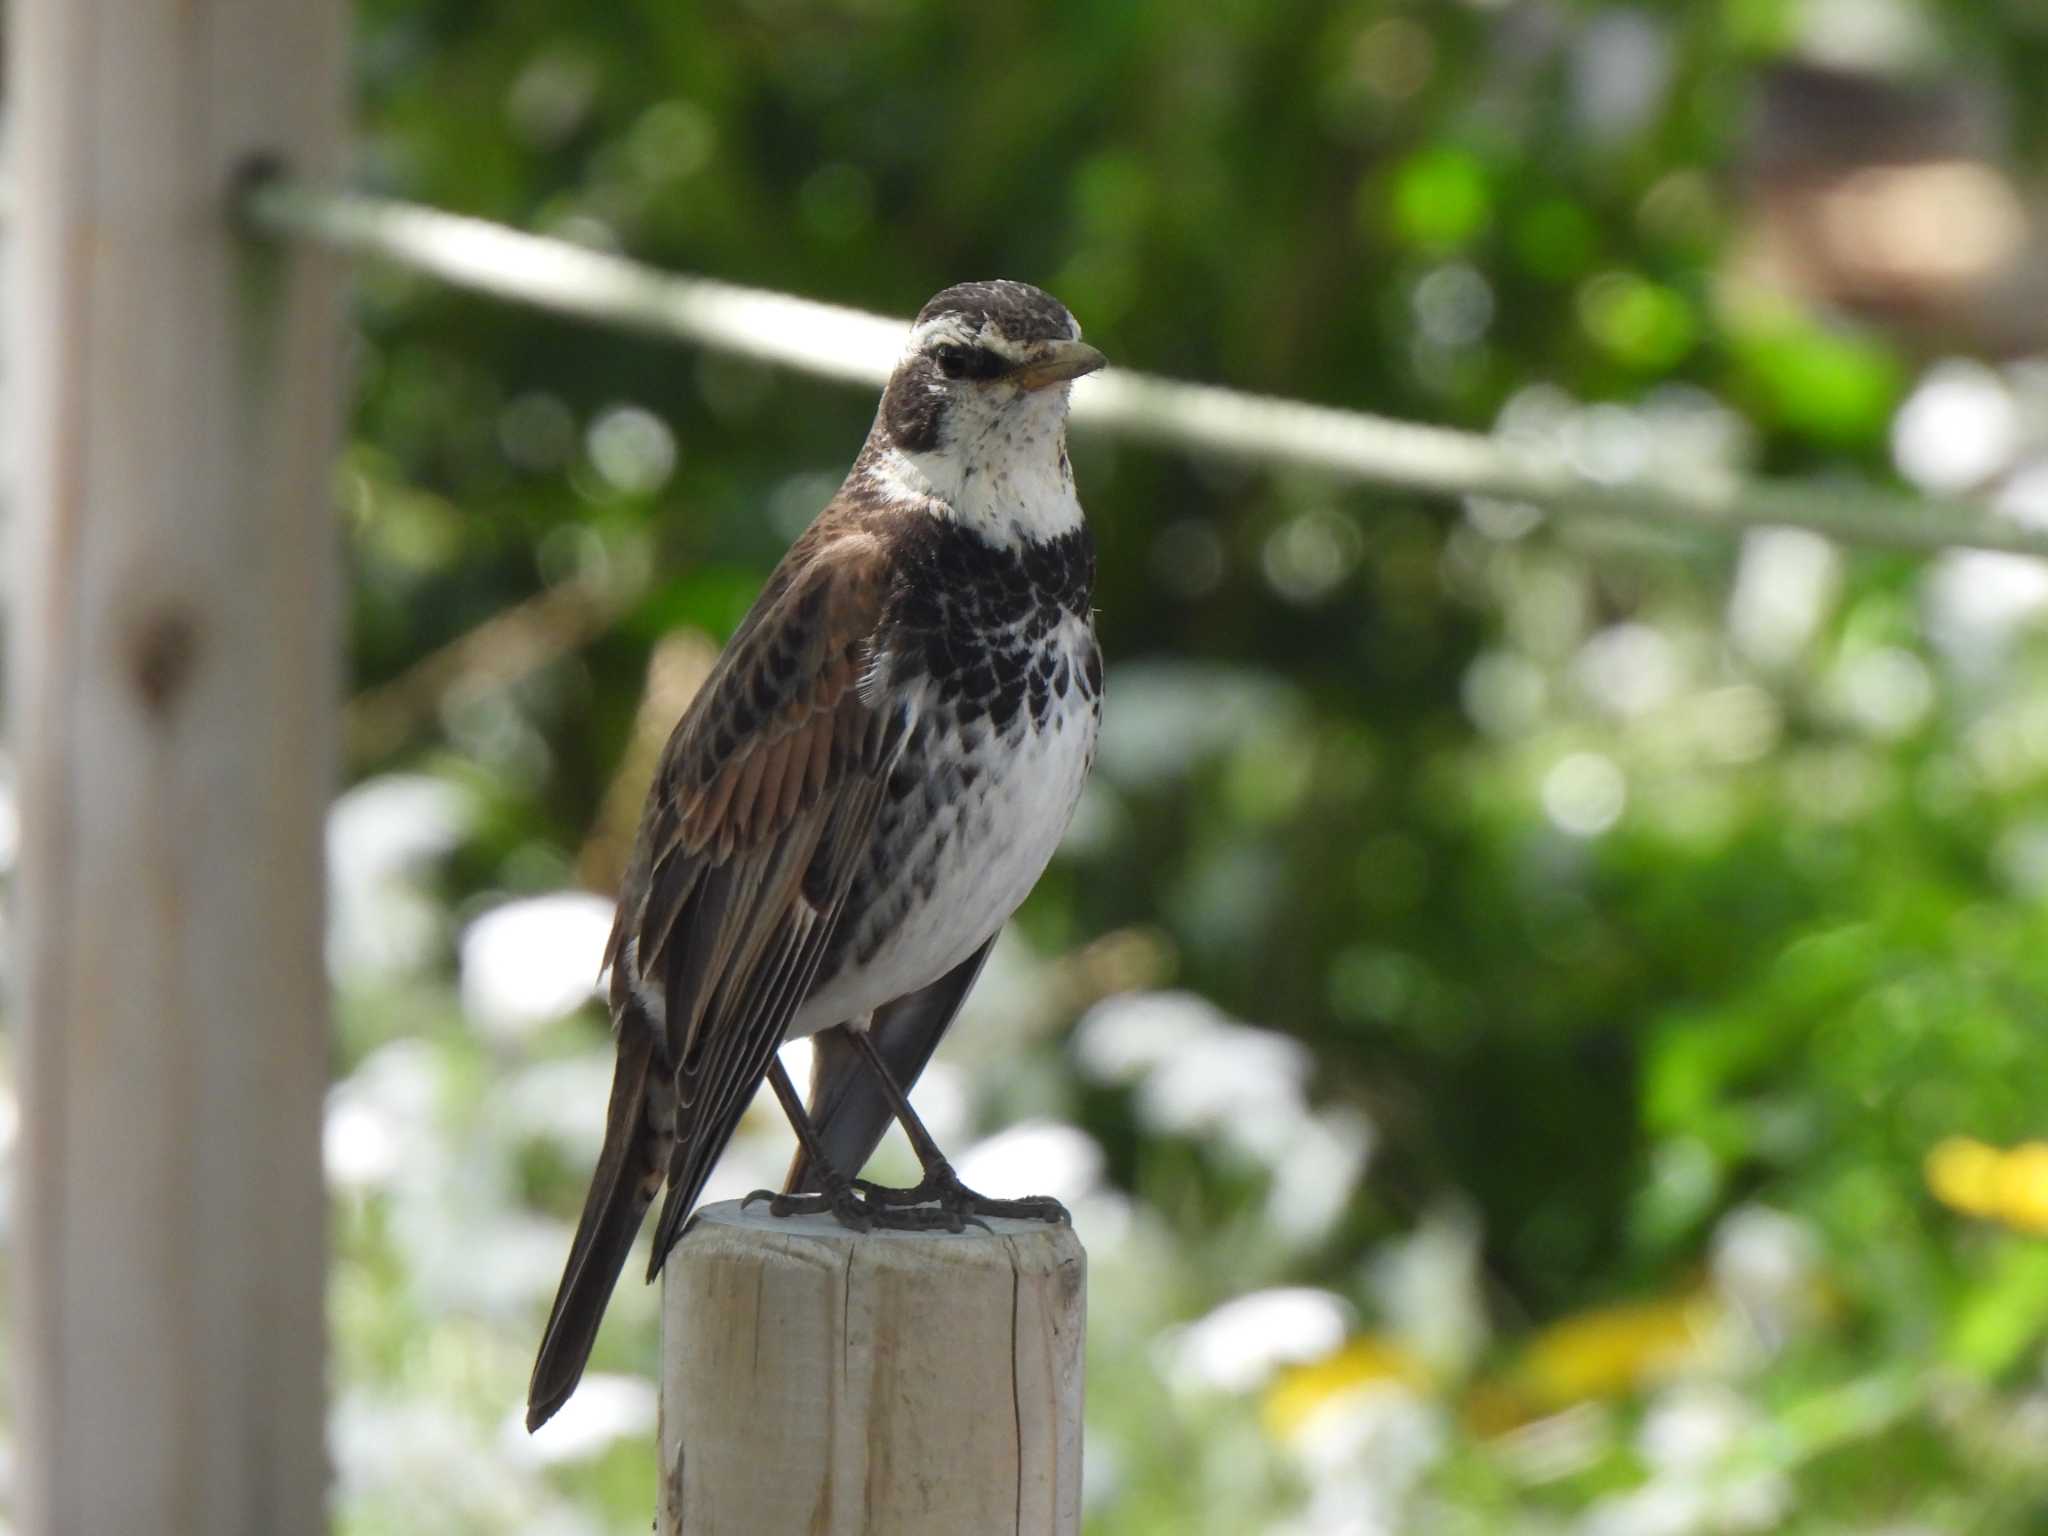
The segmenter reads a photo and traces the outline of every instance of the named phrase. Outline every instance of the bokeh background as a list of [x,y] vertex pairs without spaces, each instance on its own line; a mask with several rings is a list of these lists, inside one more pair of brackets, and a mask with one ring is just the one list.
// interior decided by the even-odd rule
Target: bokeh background
[[[1087,1517],[1098,1536],[1358,1536],[1391,1531],[2028,1533],[2048,1530],[2048,570],[2016,556],[1857,551],[1793,528],[1729,537],[1350,487],[1080,436],[1073,457],[1100,544],[1109,712],[1097,775],[1073,832],[917,1096],[972,1184],[1068,1199],[1092,1261]],[[363,0],[354,43],[363,184],[692,271],[904,315],[953,280],[1005,274],[1052,288],[1120,364],[1513,436],[1599,477],[1772,473],[1980,495],[2048,528],[2048,10],[2033,0],[1184,4],[1184,0],[978,8],[915,0],[736,0],[714,5]],[[343,1536],[641,1532],[653,1506],[654,1292],[624,1283],[580,1394],[538,1438],[517,1426],[527,1370],[597,1143],[611,1054],[592,988],[616,874],[655,750],[773,560],[829,495],[869,423],[872,395],[514,309],[372,268],[356,289],[350,436],[334,482],[351,577],[346,788],[332,815],[334,1515]],[[725,1160],[714,1198],[775,1180],[788,1137],[764,1101]],[[0,758],[0,877],[16,831]]]

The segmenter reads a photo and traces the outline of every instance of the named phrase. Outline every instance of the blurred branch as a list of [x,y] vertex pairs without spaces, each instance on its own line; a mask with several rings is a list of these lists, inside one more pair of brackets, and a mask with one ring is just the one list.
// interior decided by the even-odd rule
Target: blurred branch
[[720,645],[710,636],[693,628],[667,633],[654,647],[629,741],[576,862],[578,884],[586,889],[610,893],[618,891],[663,747],[716,662]]
[[[1742,479],[1726,473],[1654,471],[1628,479],[1597,479],[1572,466],[1561,451],[1509,443],[1491,437],[1112,369],[1075,387],[1076,423],[1196,453],[1307,468],[1362,482],[1441,495],[1475,495],[1530,503],[1561,513],[1598,511],[1729,530],[1765,525],[1796,525],[1849,541],[1922,551],[1961,546],[2048,556],[2048,531],[2027,526],[1978,501],[1925,499],[1881,490]],[[347,252],[375,257],[504,299],[684,341],[871,388],[884,382],[903,339],[905,324],[852,309],[700,278],[673,275],[614,255],[415,205],[273,177],[250,184],[243,211],[252,226],[274,235],[310,238]]]
[[435,716],[447,692],[461,679],[509,686],[593,639],[614,624],[645,591],[645,580],[635,576],[616,576],[604,582],[572,577],[500,612],[433,651],[393,679],[353,697],[344,708],[343,729],[346,757],[353,764],[371,764],[403,747],[416,731]]

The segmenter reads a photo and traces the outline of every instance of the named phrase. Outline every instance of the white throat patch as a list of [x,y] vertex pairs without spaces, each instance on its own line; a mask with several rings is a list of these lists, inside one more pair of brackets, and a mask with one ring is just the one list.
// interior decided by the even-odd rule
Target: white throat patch
[[937,516],[951,516],[1000,548],[1057,538],[1082,524],[1082,516],[1065,447],[1068,385],[1024,393],[1007,386],[958,396],[949,412],[945,440],[938,449],[913,453],[883,441],[868,465],[873,490],[892,499],[921,501]]

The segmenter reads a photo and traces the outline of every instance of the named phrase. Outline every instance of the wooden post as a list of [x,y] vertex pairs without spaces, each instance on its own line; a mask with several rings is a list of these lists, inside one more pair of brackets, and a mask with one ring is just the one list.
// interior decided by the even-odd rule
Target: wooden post
[[22,788],[18,1005],[23,1162],[16,1255],[20,1529],[32,1536],[149,1531],[181,1536],[303,1536],[323,1528],[323,1201],[319,1151],[327,1056],[322,948],[322,820],[331,785],[336,644],[331,474],[339,343],[332,257],[251,245],[233,227],[238,173],[256,155],[320,176],[336,170],[345,88],[345,7],[337,0],[15,0],[8,31],[11,170],[8,377],[14,497],[11,714]]
[[704,1209],[664,1269],[659,1536],[1071,1536],[1080,1530],[1082,1369],[1086,1258],[1071,1228],[1002,1219],[962,1234],[850,1233],[826,1217],[775,1218],[730,1202]]

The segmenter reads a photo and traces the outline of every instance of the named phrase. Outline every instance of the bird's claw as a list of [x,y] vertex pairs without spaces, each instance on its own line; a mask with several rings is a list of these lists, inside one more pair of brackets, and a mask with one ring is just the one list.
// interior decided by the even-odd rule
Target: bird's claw
[[743,1209],[759,1202],[767,1202],[770,1216],[779,1219],[797,1215],[830,1214],[840,1225],[857,1232],[866,1232],[876,1225],[876,1213],[851,1186],[841,1183],[821,1193],[795,1194],[759,1188],[741,1201]]
[[864,1179],[836,1180],[822,1192],[797,1194],[760,1189],[744,1198],[742,1207],[765,1201],[773,1218],[828,1213],[843,1226],[858,1232],[880,1230],[964,1232],[969,1225],[991,1232],[987,1217],[1071,1225],[1071,1215],[1058,1200],[1044,1196],[1004,1199],[985,1196],[965,1186],[947,1163],[928,1170],[919,1184],[908,1188],[887,1187]]
[[[874,1212],[878,1224],[909,1229],[962,1231],[968,1222],[989,1231],[987,1217],[1041,1221],[1053,1225],[1071,1225],[1071,1215],[1058,1200],[1044,1196],[1004,1199],[985,1196],[966,1187],[947,1163],[928,1170],[918,1185],[899,1189],[856,1179],[855,1185]],[[892,1218],[909,1218],[899,1223]]]

